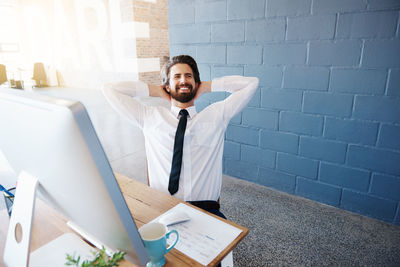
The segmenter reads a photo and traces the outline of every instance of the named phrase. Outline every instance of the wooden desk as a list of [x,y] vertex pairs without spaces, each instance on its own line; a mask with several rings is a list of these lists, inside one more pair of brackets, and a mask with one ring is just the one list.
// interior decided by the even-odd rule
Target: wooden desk
[[[115,174],[128,206],[131,211],[138,228],[154,219],[171,208],[183,201],[153,189],[146,185],[119,174]],[[31,252],[66,232],[73,232],[66,224],[66,219],[53,209],[37,198],[34,216],[34,222],[31,243]],[[166,267],[173,266],[202,266],[202,265],[173,248],[170,253],[166,254]],[[211,262],[209,266],[213,266],[220,262],[248,233],[248,229],[225,220],[209,213],[209,214],[234,226],[242,230],[241,234],[222,252]],[[0,266],[4,266],[3,257],[4,248],[8,229],[9,219],[7,212],[4,209],[0,211]],[[132,266],[134,265],[126,261],[119,266]],[[191,206],[197,209],[197,207]]]

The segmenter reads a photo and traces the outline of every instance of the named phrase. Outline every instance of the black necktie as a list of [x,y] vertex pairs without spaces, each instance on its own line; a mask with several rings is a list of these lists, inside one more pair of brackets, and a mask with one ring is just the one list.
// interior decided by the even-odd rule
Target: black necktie
[[174,194],[178,191],[179,185],[179,181],[181,170],[182,161],[183,147],[184,136],[186,128],[188,112],[186,109],[182,109],[179,113],[181,115],[176,132],[174,144],[174,149],[171,169],[168,189],[172,196]]

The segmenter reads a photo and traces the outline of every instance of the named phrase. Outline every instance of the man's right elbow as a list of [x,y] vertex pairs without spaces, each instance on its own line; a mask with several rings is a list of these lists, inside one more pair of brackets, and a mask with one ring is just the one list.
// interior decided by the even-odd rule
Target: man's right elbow
[[256,87],[258,87],[259,81],[258,77],[248,77],[251,78],[251,83],[254,83]]
[[101,90],[101,91],[106,98],[110,98],[108,97],[110,96],[112,91],[112,87],[113,87],[111,83],[106,83],[102,85]]

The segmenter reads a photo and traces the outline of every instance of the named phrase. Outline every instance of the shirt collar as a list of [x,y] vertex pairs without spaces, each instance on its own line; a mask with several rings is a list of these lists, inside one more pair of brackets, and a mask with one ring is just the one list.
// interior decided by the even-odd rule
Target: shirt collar
[[[195,110],[195,106],[191,106],[185,109],[187,110],[189,114],[189,118],[193,118],[197,113],[196,108]],[[178,118],[180,110],[182,109],[173,105],[171,105],[171,111],[176,118]]]

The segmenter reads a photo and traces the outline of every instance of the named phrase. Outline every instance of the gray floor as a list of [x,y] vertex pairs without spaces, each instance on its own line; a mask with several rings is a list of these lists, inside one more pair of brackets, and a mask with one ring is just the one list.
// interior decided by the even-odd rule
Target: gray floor
[[[223,213],[231,220],[250,229],[249,234],[238,246],[234,251],[234,260],[235,266],[328,266],[400,266],[400,227],[355,214],[295,196],[290,195],[245,181],[224,175],[221,199]],[[146,182],[145,161],[145,155],[143,143],[143,137],[140,131],[119,117],[107,104],[99,91],[55,88],[36,90],[37,93],[77,99],[86,105],[94,125],[114,170],[143,182]],[[14,184],[14,178],[8,175],[1,163],[0,157],[0,182],[8,186]]]

